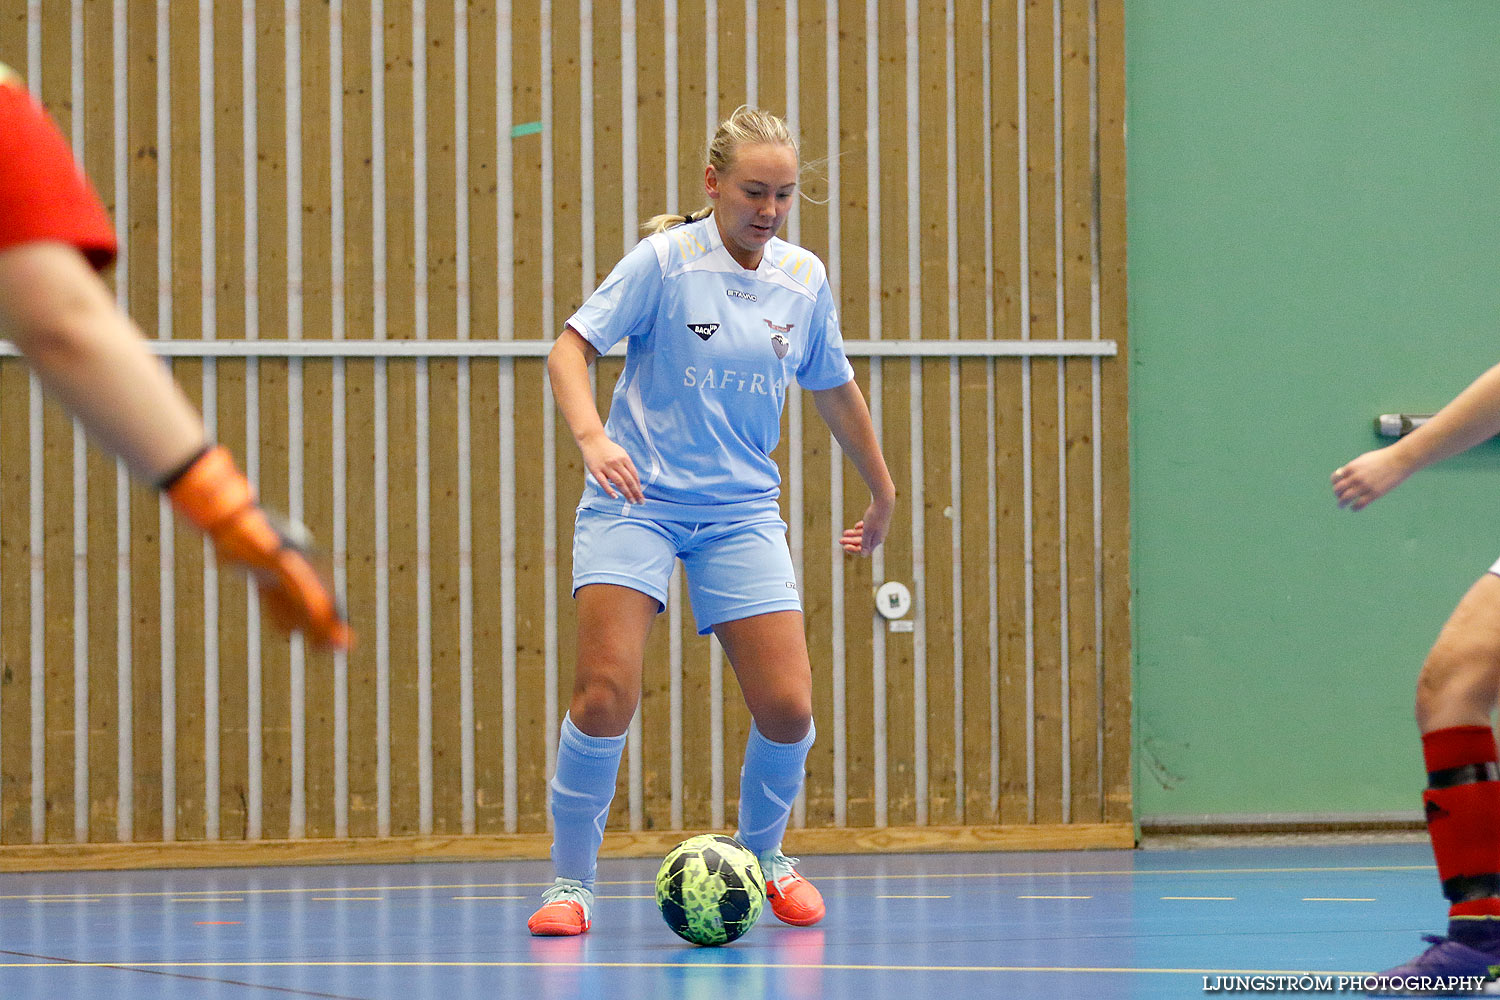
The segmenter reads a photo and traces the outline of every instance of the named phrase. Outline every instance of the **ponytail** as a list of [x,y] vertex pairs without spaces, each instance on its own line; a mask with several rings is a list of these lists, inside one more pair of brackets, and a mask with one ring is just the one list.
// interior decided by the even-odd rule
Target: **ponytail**
[[642,225],[642,231],[648,235],[662,232],[679,225],[701,221],[709,217],[713,211],[712,205],[683,215],[679,214],[663,214],[652,217]]

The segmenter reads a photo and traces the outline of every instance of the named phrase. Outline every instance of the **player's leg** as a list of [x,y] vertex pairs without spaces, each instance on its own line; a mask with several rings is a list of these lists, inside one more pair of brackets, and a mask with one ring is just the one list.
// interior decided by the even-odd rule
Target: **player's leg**
[[694,612],[701,630],[711,626],[735,671],[752,717],[741,774],[737,838],[758,856],[763,868],[773,913],[783,922],[809,926],[822,918],[826,909],[818,890],[795,870],[796,861],[781,853],[781,841],[805,772],[806,757],[815,738],[811,705],[811,672],[802,619],[783,523],[775,520],[709,531],[685,557]]
[[1429,784],[1424,800],[1438,865],[1455,928],[1475,931],[1487,938],[1500,939],[1500,774],[1491,719],[1500,691],[1500,577],[1488,573],[1473,585],[1445,624],[1419,675],[1416,708]]
[[533,935],[562,936],[581,934],[591,927],[596,865],[626,739],[625,734],[638,703],[645,650],[651,624],[663,605],[676,550],[667,532],[653,524],[583,509],[578,515],[574,540],[574,591],[577,607],[577,655],[573,693],[560,729],[556,768],[549,784],[549,807],[555,829],[552,853],[556,880],[527,924]]
[[817,923],[827,912],[819,891],[795,869],[796,861],[781,852],[781,844],[794,802],[802,786],[807,756],[816,736],[811,713],[811,674],[800,611],[778,611],[717,624],[713,627],[735,671],[753,718],[741,772],[737,838],[760,858],[773,913],[784,922],[801,926]]
[[586,932],[591,925],[596,865],[626,739],[625,733],[638,702],[645,644],[651,624],[660,606],[656,598],[635,590],[611,584],[591,584],[577,591],[578,651],[574,689],[569,709],[561,724],[556,767],[549,785],[549,805],[554,827],[552,855],[556,880],[527,924],[533,935],[568,936]]
[[649,630],[662,604],[655,597],[636,589],[607,584],[593,584],[580,588],[576,595],[577,617],[577,665],[567,717],[575,728],[596,738],[623,738],[639,702],[644,653]]
[[1500,775],[1491,715],[1500,696],[1500,579],[1491,572],[1475,583],[1453,612],[1424,663],[1419,677],[1416,708],[1429,784],[1424,796],[1427,821],[1444,895],[1449,901],[1449,933],[1415,960],[1387,973],[1394,978],[1415,975],[1488,975],[1491,966],[1500,965]]
[[1500,575],[1500,564],[1480,578],[1462,598],[1439,635],[1419,675],[1416,703],[1417,721],[1424,736],[1451,726],[1489,726],[1500,697]]

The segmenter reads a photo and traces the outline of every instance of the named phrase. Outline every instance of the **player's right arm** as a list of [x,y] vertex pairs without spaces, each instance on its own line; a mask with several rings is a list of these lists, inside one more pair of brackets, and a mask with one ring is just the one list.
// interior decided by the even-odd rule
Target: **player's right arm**
[[1359,510],[1397,487],[1418,470],[1459,453],[1500,433],[1500,365],[1496,365],[1483,374],[1423,425],[1391,445],[1365,453],[1336,470],[1330,477],[1339,506]]
[[587,367],[598,357],[598,351],[573,328],[566,326],[548,354],[547,368],[556,402],[582,454],[586,468],[610,497],[617,498],[622,494],[632,502],[639,503],[645,500],[637,470],[625,449],[609,438],[599,417]]
[[314,644],[334,649],[349,649],[354,637],[331,585],[317,572],[303,541],[278,529],[257,503],[254,490],[223,448],[209,447],[201,420],[160,360],[150,352],[136,325],[120,309],[81,251],[62,242],[42,240],[0,250],[0,336],[12,340],[30,362],[43,386],[81,420],[94,438],[125,461],[140,480],[163,487],[177,509],[212,538],[221,560],[247,570],[258,583],[269,615],[286,628],[304,630]]

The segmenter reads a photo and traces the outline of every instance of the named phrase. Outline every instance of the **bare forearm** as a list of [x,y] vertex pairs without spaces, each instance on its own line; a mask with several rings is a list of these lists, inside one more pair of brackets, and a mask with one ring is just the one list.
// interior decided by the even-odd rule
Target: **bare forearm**
[[555,399],[578,445],[588,472],[609,497],[622,497],[634,503],[644,502],[645,497],[638,472],[627,452],[609,438],[599,416],[588,374],[588,366],[599,355],[594,347],[572,328],[566,326],[548,355],[548,369]]
[[588,342],[570,328],[566,328],[549,353],[547,365],[554,398],[575,440],[581,447],[585,441],[604,435],[604,428],[598,414],[595,397],[590,383],[588,369],[597,353]]
[[821,416],[866,483],[874,498],[888,502],[894,501],[896,491],[877,440],[867,405],[857,383],[852,380],[837,388],[814,392],[814,400]]
[[1412,472],[1457,454],[1500,433],[1500,365],[1496,365],[1480,376],[1426,423],[1391,447],[1407,465]]
[[[203,449],[207,435],[197,412],[163,364],[132,331],[115,334],[104,328],[88,332],[73,348],[77,360],[69,360],[70,352],[29,354],[42,385],[76,416],[105,449],[122,458],[141,482],[156,485]],[[123,314],[116,314],[116,322],[124,322]]]

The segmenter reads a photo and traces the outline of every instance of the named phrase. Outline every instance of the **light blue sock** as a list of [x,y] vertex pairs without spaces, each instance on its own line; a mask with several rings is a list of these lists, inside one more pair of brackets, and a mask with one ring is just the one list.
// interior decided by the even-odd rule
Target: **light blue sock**
[[556,770],[549,784],[549,805],[554,824],[554,839],[551,852],[556,876],[578,880],[591,892],[594,884],[597,857],[616,783],[617,773],[627,736],[597,737],[584,734],[566,713],[561,725]]
[[806,758],[815,738],[815,727],[810,725],[808,733],[798,742],[787,744],[773,742],[764,737],[752,721],[741,773],[737,840],[758,855],[779,847],[796,797],[803,783]]

